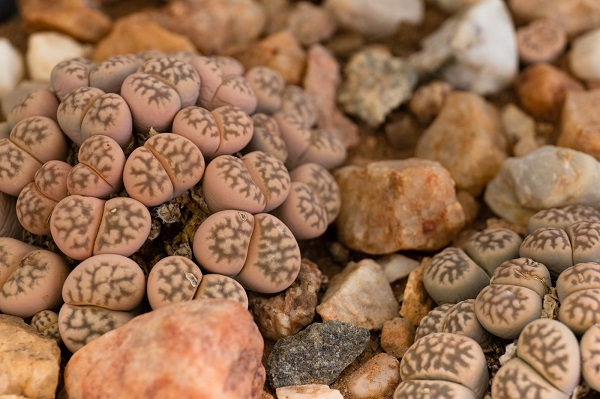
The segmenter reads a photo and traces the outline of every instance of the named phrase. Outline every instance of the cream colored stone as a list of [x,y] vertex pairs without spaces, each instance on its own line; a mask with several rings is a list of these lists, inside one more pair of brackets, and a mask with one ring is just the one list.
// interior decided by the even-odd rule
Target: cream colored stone
[[0,315],[0,395],[24,395],[29,399],[41,399],[54,398],[58,384],[60,361],[60,349],[55,341],[44,337],[37,333],[34,328],[26,324],[21,318],[8,315]]
[[370,259],[364,259],[356,263],[352,262],[345,267],[342,272],[332,278],[320,304],[315,308],[324,321],[335,320],[348,323],[371,330],[380,330],[384,322],[396,316],[398,312],[399,307],[392,290],[382,269],[376,262]]
[[306,385],[290,386],[277,388],[276,393],[278,399],[344,399],[339,390],[329,388],[329,386],[321,384],[308,384]]
[[50,78],[51,72],[55,65],[64,60],[79,57],[86,57],[90,51],[90,47],[82,44],[63,34],[55,32],[40,32],[29,35],[26,56],[26,62],[29,78],[34,81],[49,82]]
[[371,358],[352,373],[348,380],[347,386],[349,392],[356,398],[373,398],[388,397],[393,391],[400,381],[399,362],[396,358],[385,353],[380,353]]
[[24,77],[25,73],[24,60],[23,56],[17,48],[6,38],[0,37],[0,97],[4,96],[15,88]]
[[386,276],[387,280],[391,283],[406,277],[415,269],[419,266],[419,262],[413,259],[399,253],[389,254],[376,260],[377,264],[382,268]]

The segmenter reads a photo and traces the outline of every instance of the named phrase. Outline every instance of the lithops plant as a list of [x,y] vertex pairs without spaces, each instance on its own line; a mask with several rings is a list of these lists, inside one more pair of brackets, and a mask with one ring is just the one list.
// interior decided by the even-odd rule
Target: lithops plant
[[13,127],[8,138],[0,138],[0,191],[17,197],[23,188],[34,179],[35,174],[45,162],[52,160],[65,160],[67,152],[67,142],[65,136],[56,122],[49,118],[41,116],[32,116],[22,120]]
[[262,151],[271,154],[280,160],[285,163],[288,155],[287,145],[281,136],[278,123],[272,116],[262,113],[255,113],[252,115],[252,119],[254,126],[254,131],[252,137],[245,150],[249,152],[254,151]]
[[234,279],[224,275],[218,274],[205,274],[194,297],[197,300],[216,298],[217,299],[228,299],[236,301],[242,304],[244,307],[248,308],[248,297],[242,285]]
[[37,171],[34,177],[34,181],[25,186],[21,191],[16,202],[16,211],[18,219],[23,227],[28,231],[34,234],[43,235],[51,234],[49,224],[51,214],[56,204],[68,195],[67,184],[67,178],[72,169],[70,165],[65,162],[57,160],[52,160],[43,164],[41,168]]
[[561,273],[556,282],[556,290],[560,303],[558,318],[561,322],[568,326],[574,333],[580,335],[590,328],[594,325],[600,322],[600,263],[592,262],[579,263],[568,268]]
[[549,271],[543,264],[527,258],[517,258],[505,262],[496,269],[488,286],[483,289],[478,295],[475,302],[475,313],[479,321],[487,331],[499,337],[509,339],[516,338],[528,323],[541,317],[544,296],[550,292],[551,284]]
[[285,224],[272,215],[264,213],[253,215],[247,212],[232,210],[224,210],[210,215],[196,230],[193,241],[193,249],[194,257],[202,267],[210,272],[234,277],[244,288],[263,293],[273,293],[285,290],[296,278],[300,269],[300,252],[297,241]]
[[423,283],[427,291],[436,303],[456,303],[466,299],[475,298],[483,288],[487,286],[494,271],[502,262],[516,257],[522,241],[519,235],[508,229],[500,228],[486,229],[473,235],[465,244],[465,249],[454,247],[448,247],[432,257],[424,272]]
[[41,334],[46,337],[50,338],[55,340],[59,345],[62,341],[58,327],[58,313],[51,310],[43,310],[32,316],[30,324]]
[[52,90],[60,100],[63,100],[69,93],[78,88],[89,86],[89,75],[94,63],[88,59],[79,57],[65,60],[60,62],[52,69],[50,79],[50,86]]
[[545,228],[552,227],[565,230],[571,225],[576,222],[585,220],[592,221],[600,221],[600,211],[590,206],[578,204],[574,204],[558,208],[550,208],[538,211],[528,219],[527,228],[529,234],[540,228]]
[[214,159],[207,165],[202,186],[208,208],[212,212],[229,209],[236,209],[253,213],[268,212],[282,204],[290,191],[290,176],[283,162],[271,155],[260,151],[254,151],[239,158],[229,155],[223,155]]
[[107,93],[119,93],[123,82],[127,76],[137,71],[144,61],[140,58],[133,54],[120,54],[108,58],[98,64],[93,65],[90,69],[89,78],[89,86],[98,88]]
[[39,89],[31,92],[26,95],[11,108],[7,116],[7,121],[11,127],[12,127],[25,118],[33,116],[43,116],[52,119],[56,121],[57,117],[57,110],[59,105],[59,101],[55,94],[48,89]]
[[76,195],[71,195],[60,201],[55,207],[50,220],[50,231],[55,243],[64,254],[74,259],[81,260],[100,254],[117,254],[125,256],[129,256],[138,250],[147,239],[151,226],[151,216],[146,206],[132,198],[115,197],[106,201],[98,198]]
[[593,389],[600,392],[600,324],[594,324],[582,335],[580,342],[580,348],[582,364],[581,368],[583,378],[588,385]]
[[56,307],[62,303],[60,292],[63,284],[70,270],[69,266],[63,257],[48,250],[37,249],[28,252],[19,260],[17,266],[4,281],[0,293],[0,310],[4,313],[26,318],[32,316],[39,311]]
[[127,159],[123,172],[123,180],[126,191],[129,195],[147,206],[156,206],[178,196],[198,183],[202,177],[205,167],[203,154],[190,140],[182,136],[168,133],[154,135],[147,140],[144,145],[135,149]]
[[483,398],[487,388],[489,379],[485,355],[478,343],[469,337],[448,333],[433,333],[418,340],[409,348],[401,360],[400,367],[401,382],[394,392],[394,399],[417,399],[434,398],[457,399],[470,399]]
[[566,399],[571,397],[580,380],[581,358],[577,338],[566,326],[556,320],[548,319],[539,319],[528,323],[523,329],[518,339],[517,356],[501,366],[492,381],[492,399],[531,398]]
[[285,82],[282,76],[276,71],[270,68],[263,66],[257,66],[248,70],[244,76],[247,82],[253,90],[257,98],[257,105],[254,113],[262,113],[271,114],[280,109],[282,101],[283,93],[285,89]]
[[80,263],[69,275],[62,288],[62,297],[65,303],[59,313],[59,328],[60,334],[65,344],[70,351],[74,352],[103,334],[125,323],[136,315],[135,310],[140,304],[144,297],[146,284],[143,272],[136,262],[123,256],[112,254],[103,254],[91,257]]

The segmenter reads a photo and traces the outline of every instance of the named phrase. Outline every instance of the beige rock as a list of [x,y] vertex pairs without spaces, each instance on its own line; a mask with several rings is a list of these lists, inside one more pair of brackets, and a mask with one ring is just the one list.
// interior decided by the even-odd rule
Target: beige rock
[[357,263],[351,262],[338,274],[333,276],[320,304],[315,308],[324,321],[335,320],[348,323],[371,330],[380,330],[385,322],[398,314],[399,306],[383,270],[376,262],[370,259],[364,259]]
[[415,337],[415,327],[411,321],[405,318],[397,317],[387,321],[383,325],[381,337],[381,347],[387,354],[399,359],[402,358],[408,349],[413,344]]
[[409,275],[407,284],[405,289],[402,303],[400,311],[400,315],[410,321],[414,326],[418,326],[422,318],[436,306],[435,302],[431,299],[424,286],[422,280],[424,270],[430,261],[430,257],[425,257],[417,269],[416,269]]
[[109,34],[97,44],[93,54],[93,59],[97,62],[102,61],[114,55],[126,53],[135,53],[145,50],[156,50],[167,52],[178,50],[190,51],[195,52],[196,50],[192,42],[186,37],[167,30],[152,20],[150,16],[142,13],[128,15],[115,21],[113,28]]
[[200,301],[182,302],[161,308],[137,317],[125,325],[102,336],[84,347],[73,355],[66,367],[65,374],[65,386],[69,399],[123,398],[134,399],[138,398],[219,399],[260,398],[265,378],[265,371],[261,363],[263,340],[249,312],[237,301],[217,299],[208,299]]
[[26,324],[21,318],[2,314],[0,318],[0,395],[24,395],[30,399],[39,399],[54,398],[58,383],[60,363],[60,349],[55,341],[44,337],[37,333],[34,328]]
[[343,397],[339,391],[334,389],[329,388],[329,386],[321,384],[309,384],[305,385],[290,386],[277,388],[276,393],[278,399],[343,399]]
[[600,104],[600,90],[596,89],[591,91],[581,92],[572,92],[567,94],[562,110],[560,128],[560,132],[557,142],[558,146],[566,147],[581,151],[590,154],[600,161],[600,115],[598,111]]
[[400,380],[399,366],[399,362],[396,358],[385,353],[380,353],[371,358],[352,373],[347,383],[348,391],[356,398],[379,398],[390,397]]
[[263,389],[262,396],[261,394],[260,399],[275,399],[275,398],[272,394],[268,392]]
[[475,220],[479,212],[481,206],[478,200],[472,194],[465,191],[457,191],[456,196],[458,201],[463,209],[465,216],[465,224],[468,224]]
[[265,66],[278,71],[288,84],[299,84],[304,71],[306,54],[298,41],[292,33],[286,30],[268,36],[259,42],[240,51],[233,54],[244,66],[248,70],[256,66]]
[[2,97],[14,90],[23,79],[25,75],[25,69],[24,58],[20,51],[14,46],[8,38],[1,37],[0,40],[0,97]]
[[276,295],[264,295],[253,292],[248,292],[249,302],[249,307],[262,334],[266,338],[276,341],[282,338],[295,334],[312,321],[315,315],[315,310],[317,303],[317,296],[320,287],[322,274],[317,265],[307,259],[302,259],[298,276],[292,285],[284,291]]
[[490,180],[494,177],[507,155],[506,148],[506,140],[502,132],[500,120],[498,112],[494,106],[475,93],[455,92],[449,95],[440,113],[432,124],[423,134],[417,144],[415,155],[418,157],[438,161],[449,171],[456,183],[457,190],[464,190],[474,195],[480,194]]
[[565,48],[567,41],[566,34],[562,26],[555,21],[548,19],[536,19],[526,26],[519,28],[516,33],[517,43],[517,47],[521,61],[525,63],[552,62]]
[[335,33],[337,26],[333,17],[327,9],[306,1],[299,1],[294,4],[287,17],[286,27],[291,31],[301,44],[307,46],[315,43],[322,42],[328,39]]
[[465,221],[463,209],[456,200],[454,184],[449,172],[437,162],[415,158],[411,159],[373,162],[364,167],[348,166],[336,170],[334,174],[339,185],[342,198],[341,210],[336,222],[339,240],[348,247],[371,254],[386,254],[402,250],[433,250],[438,249],[449,243],[463,226]]
[[536,133],[535,120],[515,105],[511,103],[509,103],[501,109],[501,118],[502,128],[508,140],[509,145],[515,146],[514,145],[521,140],[530,138],[534,138]]
[[90,2],[85,0],[55,0],[51,1],[39,0],[19,0],[20,13],[25,29],[30,32],[48,30],[54,30],[59,31],[82,41],[95,43],[108,33],[111,27],[111,19],[105,14],[97,8],[90,6]]
[[391,283],[406,277],[415,269],[419,266],[419,262],[402,254],[396,253],[384,256],[376,260],[377,264],[381,267],[385,274],[388,281]]
[[67,59],[81,57],[87,57],[90,49],[68,36],[57,32],[40,32],[29,35],[25,59],[29,78],[34,81],[41,82],[49,82],[52,70],[56,64]]
[[442,81],[435,81],[423,85],[416,89],[408,104],[410,110],[417,118],[421,123],[426,124],[430,123],[440,112],[444,104],[446,99],[452,90],[452,86],[448,82]]
[[359,141],[358,127],[338,109],[336,102],[336,93],[341,81],[339,65],[336,59],[326,48],[319,44],[315,44],[308,49],[306,71],[303,81],[305,91],[312,100],[317,111],[317,127],[328,130],[348,148],[357,145]]
[[599,70],[600,62],[600,29],[597,28],[580,35],[573,40],[568,55],[569,70],[578,78],[587,81],[590,86],[596,86],[600,80],[600,74]]
[[525,69],[518,77],[515,84],[516,93],[521,104],[524,109],[533,116],[546,121],[555,122],[559,120],[561,110],[566,94],[570,91],[582,91],[583,87],[580,83],[561,70],[549,64],[536,64]]

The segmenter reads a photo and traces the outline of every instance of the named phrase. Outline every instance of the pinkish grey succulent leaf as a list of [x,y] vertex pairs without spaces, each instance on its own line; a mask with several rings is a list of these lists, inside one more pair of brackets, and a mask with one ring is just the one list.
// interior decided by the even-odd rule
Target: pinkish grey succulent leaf
[[6,237],[0,237],[0,287],[2,287],[13,273],[19,266],[21,260],[30,252],[39,249],[39,248],[32,246],[14,238]]
[[58,327],[58,313],[51,310],[42,310],[33,316],[30,322],[31,326],[35,328],[37,332],[46,337],[55,340],[59,345],[62,341]]
[[491,336],[487,330],[485,330],[476,317],[474,308],[475,300],[473,299],[467,299],[451,306],[447,310],[446,314],[444,315],[440,330],[434,332],[441,332],[452,333],[469,337],[476,341],[480,346],[484,347],[489,343]]
[[563,271],[567,268],[573,265],[573,251],[569,237],[566,231],[560,228],[550,227],[546,227],[537,229],[523,240],[519,253],[520,257],[525,257],[533,259],[544,264],[554,276],[558,276]]
[[167,256],[156,263],[152,268],[148,276],[147,287],[147,294],[150,305],[154,310],[169,304],[192,300],[197,291],[200,284],[204,277],[200,269],[192,260],[182,256]]
[[69,268],[64,257],[47,250],[34,250],[27,253],[19,262],[18,266],[10,275],[3,285],[0,291],[0,310],[4,313],[26,318],[32,316],[39,311],[56,307],[62,302],[60,291],[69,272]]
[[279,129],[279,125],[273,117],[264,113],[255,113],[252,115],[252,119],[254,126],[254,130],[252,138],[245,149],[246,152],[257,151],[262,151],[270,154],[285,163],[288,155],[287,145],[281,136]]
[[120,255],[110,254],[103,254],[90,257],[76,266],[66,279],[62,288],[62,297],[65,303],[72,305],[91,305],[116,310],[129,311],[137,307],[143,299],[145,292],[145,277],[139,265],[131,259]]
[[78,154],[78,159],[79,163],[74,166],[68,176],[67,181],[67,185],[69,193],[78,195],[91,196],[99,198],[106,198],[110,195],[115,193],[121,188],[123,171],[126,159],[123,150],[117,142],[108,136],[102,135],[95,135],[88,138],[81,144]]
[[300,118],[304,127],[310,128],[316,124],[318,114],[317,110],[311,98],[301,87],[293,85],[288,85],[283,92],[282,100],[280,110],[285,113],[290,113],[298,115]]
[[173,121],[172,132],[185,137],[192,141],[200,150],[205,157],[212,157],[217,151],[221,143],[220,132],[212,113],[204,108],[196,106],[182,108],[176,115]]
[[570,239],[573,250],[573,264],[585,262],[594,262],[600,260],[600,221],[590,221],[584,220],[575,223],[568,227],[566,231]]
[[132,116],[129,107],[124,98],[117,94],[113,93],[106,93],[95,99],[92,104],[86,112],[81,123],[80,137],[82,141],[94,135],[102,135],[107,136],[115,140],[122,148],[126,148],[131,141],[133,128],[132,121]]
[[223,71],[219,67],[216,62],[208,57],[201,56],[197,56],[190,61],[190,64],[197,70],[201,82],[200,93],[196,105],[209,109],[211,109],[211,104],[212,100],[223,81],[224,77]]
[[11,109],[7,116],[7,120],[10,126],[12,127],[25,118],[33,116],[44,116],[56,121],[57,117],[57,110],[59,105],[59,101],[55,94],[48,89],[39,89],[31,92],[26,95],[15,105]]
[[556,282],[556,291],[561,305],[559,311],[558,319],[570,328],[578,335],[582,334],[593,325],[600,322],[600,264],[595,262],[579,263],[566,269],[558,278]]
[[446,303],[436,307],[430,311],[422,318],[420,323],[418,327],[415,332],[415,336],[414,340],[415,342],[419,339],[427,335],[437,332],[443,332],[444,324],[446,316],[450,309],[452,309],[455,304],[450,303]]
[[143,62],[140,58],[132,54],[120,54],[111,57],[93,66],[90,71],[89,78],[89,85],[100,89],[106,93],[119,93],[123,82],[127,76],[137,71]]
[[511,230],[504,228],[489,228],[474,234],[465,244],[464,250],[469,256],[473,260],[491,276],[496,268],[505,261],[519,257],[519,249],[523,240],[518,234]]
[[582,366],[581,366],[583,378],[591,388],[597,391],[600,391],[600,324],[595,324],[588,329],[581,338],[580,343],[580,347],[582,362]]
[[213,116],[220,132],[220,141],[218,149],[209,157],[214,157],[219,155],[232,154],[240,150],[246,146],[252,138],[253,132],[253,122],[250,116],[239,107],[232,105],[226,105],[214,109],[211,113]]
[[222,84],[218,88],[208,107],[210,109],[212,109],[223,106],[236,106],[248,114],[252,114],[256,110],[257,102],[257,98],[251,86],[246,82],[245,78],[241,76],[230,75],[224,77]]
[[341,205],[341,196],[338,184],[332,174],[324,167],[316,163],[306,163],[297,167],[290,171],[290,176],[293,181],[303,182],[311,188],[326,209],[328,224],[331,224],[337,217],[339,213]]
[[89,74],[94,65],[93,61],[83,58],[73,58],[59,62],[51,71],[50,84],[51,88],[55,92],[57,97],[62,101],[69,93],[78,88],[89,86]]
[[138,71],[155,77],[166,83],[178,93],[180,98],[181,108],[191,106],[195,104],[199,95],[201,85],[200,76],[193,66],[188,63],[173,57],[166,56],[149,59],[141,65]]
[[247,168],[253,181],[258,185],[265,198],[266,202],[263,212],[268,212],[279,206],[288,196],[290,189],[290,176],[283,162],[271,155],[260,151],[255,151],[244,155],[241,159]]
[[311,134],[310,129],[305,126],[301,117],[295,113],[284,112],[280,110],[272,115],[277,122],[281,136],[286,145],[288,152],[288,156],[286,161],[291,159],[296,160],[300,158],[306,149],[311,139]]
[[306,184],[302,182],[293,181],[290,185],[289,193],[287,197],[275,212],[280,219],[289,227],[296,239],[301,240],[309,239],[317,237],[321,235],[326,231],[328,224],[327,210],[314,191]]
[[203,278],[193,299],[199,300],[212,298],[223,299],[228,299],[236,301],[242,304],[246,308],[248,308],[248,297],[242,285],[232,278],[219,274],[208,274],[203,276]]
[[248,70],[244,76],[247,82],[253,90],[257,98],[257,106],[254,113],[262,113],[271,114],[280,109],[282,101],[283,94],[285,87],[285,82],[282,76],[276,71],[270,68],[263,66],[257,66]]
[[222,72],[224,76],[229,76],[231,75],[240,76],[244,74],[244,66],[238,61],[234,58],[229,56],[217,55],[212,55],[207,57],[216,64]]
[[430,398],[441,399],[480,399],[475,393],[468,388],[460,384],[446,381],[434,380],[410,380],[406,381],[403,381],[399,384],[394,393],[393,399],[423,399],[423,393],[426,393]]
[[85,86],[75,89],[67,94],[62,100],[57,111],[57,120],[64,133],[75,143],[79,146],[86,138],[82,136],[81,128],[82,122],[88,110],[95,101],[101,96],[105,94],[102,90],[93,87]]

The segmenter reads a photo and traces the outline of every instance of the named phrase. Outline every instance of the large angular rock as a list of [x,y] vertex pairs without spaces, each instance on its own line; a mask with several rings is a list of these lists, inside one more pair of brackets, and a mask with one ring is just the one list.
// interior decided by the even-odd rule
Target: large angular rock
[[449,243],[464,225],[465,217],[462,207],[456,198],[454,182],[448,171],[438,162],[415,158],[410,159],[372,162],[365,167],[347,166],[339,169],[334,173],[342,194],[342,207],[336,222],[339,240],[350,248],[371,254],[383,254],[395,252],[399,250],[436,250]]
[[580,204],[596,206],[600,203],[600,163],[590,155],[575,150],[553,146],[543,146],[521,158],[509,158],[505,161],[496,177],[490,181],[485,192],[484,199],[488,206],[498,215],[513,223],[525,225],[531,215],[542,209],[565,206],[571,204]]
[[398,315],[399,305],[383,270],[376,262],[370,259],[364,259],[356,263],[352,262],[345,267],[342,272],[334,276],[331,280],[328,288],[319,306],[317,306],[317,311],[324,321],[335,320],[341,321],[371,330],[380,330],[385,322]]
[[55,397],[59,377],[60,359],[60,350],[55,340],[41,336],[35,329],[24,322],[21,318],[2,314],[0,318],[0,396],[7,395],[24,395],[30,399],[43,399]]
[[474,195],[480,194],[488,183],[496,174],[507,155],[507,145],[505,137],[502,132],[500,117],[497,109],[477,94],[464,92],[453,92],[448,97],[440,113],[431,125],[423,134],[417,143],[416,152],[417,157],[439,161],[451,174],[456,183],[457,190],[464,190]]
[[75,353],[67,365],[65,372],[65,384],[69,399],[84,398],[126,398],[231,399],[248,398],[257,399],[261,396],[265,375],[261,360],[263,349],[263,340],[250,314],[240,303],[231,300],[205,299],[206,300],[177,303],[139,316],[122,326],[102,336]]
[[600,106],[600,90],[596,90],[577,92],[571,92],[567,94],[562,110],[559,136],[557,140],[557,145],[570,148],[587,153],[600,161],[600,115],[597,111]]

